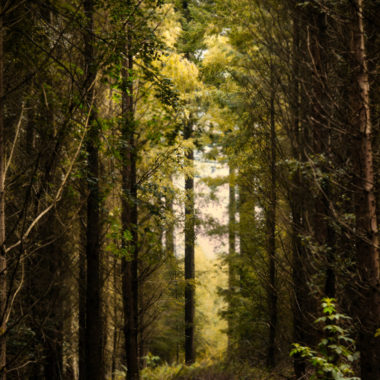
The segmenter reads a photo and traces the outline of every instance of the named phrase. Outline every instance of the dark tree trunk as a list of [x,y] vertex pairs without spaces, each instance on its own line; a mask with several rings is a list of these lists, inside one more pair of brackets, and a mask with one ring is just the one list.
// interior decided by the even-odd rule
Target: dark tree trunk
[[356,251],[359,279],[360,299],[357,305],[356,313],[360,322],[360,332],[359,343],[361,370],[361,378],[367,380],[375,380],[380,378],[380,338],[375,338],[375,334],[380,325],[380,281],[379,244],[374,183],[372,142],[372,125],[371,121],[369,92],[370,88],[368,77],[365,34],[363,20],[363,0],[356,0],[352,28],[352,78],[353,86],[351,98],[351,106],[353,125],[353,134],[355,138],[353,142],[353,154],[352,158],[354,166],[356,229],[357,236]]
[[[80,239],[81,245],[79,251],[79,271],[78,294],[79,295],[78,316],[78,350],[79,372],[79,378],[82,380],[86,379],[86,314],[86,289],[87,281],[86,258],[86,231],[87,209],[85,205],[83,205],[80,214]],[[82,199],[85,197],[86,189],[82,189]]]
[[329,170],[327,161],[332,159],[331,152],[331,132],[332,115],[330,111],[329,97],[328,68],[328,54],[329,48],[327,34],[327,21],[328,15],[317,5],[307,10],[307,16],[310,21],[310,30],[308,38],[309,39],[310,51],[306,62],[310,68],[310,74],[311,82],[308,91],[308,97],[310,100],[311,106],[309,122],[312,129],[313,142],[311,147],[313,155],[320,157],[320,162],[315,164],[324,178],[315,178],[318,183],[314,204],[315,210],[313,214],[313,233],[316,245],[321,248],[321,259],[324,263],[326,267],[325,271],[326,273],[324,292],[327,297],[335,297],[335,233],[331,223],[331,214],[329,204],[332,196],[329,175]]
[[137,191],[136,174],[136,165],[137,155],[135,137],[134,105],[133,88],[133,79],[132,75],[133,69],[132,39],[127,26],[126,49],[126,58],[123,65],[122,74],[123,85],[122,98],[122,107],[123,121],[121,133],[122,141],[121,147],[122,165],[122,213],[121,217],[123,234],[122,239],[122,247],[124,251],[122,262],[122,284],[124,316],[124,329],[126,349],[127,369],[127,380],[134,380],[139,379],[138,334],[138,225]]
[[4,129],[4,85],[3,81],[4,67],[4,60],[3,41],[4,37],[3,14],[3,8],[1,4],[0,9],[0,380],[6,380],[6,333],[7,295],[7,261],[5,251],[5,239],[6,235],[5,216],[5,152]]
[[[293,181],[289,196],[292,220],[292,248],[293,252],[292,269],[294,296],[293,305],[293,341],[305,345],[312,346],[315,340],[315,329],[313,325],[314,318],[313,313],[316,309],[315,301],[311,295],[309,281],[311,272],[310,267],[311,254],[301,239],[307,232],[306,222],[307,218],[307,213],[311,208],[310,200],[308,200],[309,192],[306,180],[298,168],[293,175]],[[301,69],[302,54],[305,50],[305,37],[301,32],[301,22],[304,22],[301,8],[297,6],[298,1],[294,1],[295,7],[293,17],[293,45],[292,82],[291,114],[292,118],[291,137],[294,158],[301,163],[305,162],[305,147],[309,141],[308,133],[305,127],[305,105],[300,103],[306,99],[304,78],[306,73]],[[305,375],[306,365],[305,359],[299,356],[294,356],[294,368],[297,380]]]
[[[302,199],[298,199],[298,202],[292,202],[298,195],[301,186],[298,171],[294,177],[293,189],[290,194],[292,221],[292,245],[293,255],[292,270],[294,294],[293,309],[293,340],[296,342],[304,341],[303,333],[305,326],[303,315],[303,311],[301,311],[302,304],[299,304],[299,299],[301,302],[307,294],[303,293],[305,277],[302,266],[302,259],[304,255],[304,248],[300,238],[301,214],[300,205]],[[292,77],[293,85],[291,110],[292,114],[293,124],[292,136],[295,141],[293,144],[294,156],[299,159],[299,155],[296,150],[299,148],[300,142],[299,134],[300,122],[299,102],[300,90],[299,78],[300,74],[299,64],[300,34],[300,23],[298,9],[295,7],[293,18],[293,73]],[[305,360],[299,356],[294,356],[294,369],[297,380],[305,374]]]
[[[40,293],[41,300],[36,306],[33,313],[39,316],[41,332],[41,343],[44,352],[43,357],[43,366],[46,379],[57,380],[62,379],[63,373],[63,321],[64,317],[63,308],[63,300],[62,295],[65,288],[63,271],[65,270],[63,256],[64,252],[60,248],[63,243],[60,239],[38,252],[41,259],[38,264],[37,271],[33,271],[33,275],[37,277],[36,285],[32,291]],[[51,214],[46,224],[40,230],[41,236],[59,236],[58,225],[53,214]],[[51,290],[46,294],[46,288]]]
[[[185,237],[185,316],[185,363],[190,364],[195,363],[194,334],[195,295],[195,286],[194,282],[195,276],[195,262],[194,247],[195,243],[194,198],[194,181],[193,176],[186,176],[185,181],[185,190],[186,194],[185,207],[185,227],[184,231]],[[184,137],[186,139],[191,139],[193,128],[190,120],[185,124]],[[189,149],[186,154],[186,158],[189,160],[189,164],[193,167],[194,154],[193,150]]]
[[276,272],[276,209],[277,205],[276,188],[276,141],[275,118],[275,104],[274,106],[275,94],[273,76],[273,67],[271,67],[271,87],[272,85],[270,101],[270,174],[269,197],[269,203],[267,207],[266,214],[267,242],[267,252],[269,259],[269,276],[268,295],[269,325],[269,342],[267,356],[267,366],[272,369],[275,365],[275,353],[276,347],[275,343],[277,326],[277,295]]
[[118,314],[119,316],[118,307],[119,306],[118,299],[118,287],[120,275],[119,265],[119,261],[116,255],[113,258],[113,324],[114,328],[112,341],[112,345],[111,376],[112,380],[115,380],[116,376],[116,372],[119,355],[118,345],[119,339],[119,321]]
[[[190,364],[195,363],[194,332],[195,298],[195,258],[194,254],[195,242],[195,224],[194,201],[194,181],[193,176],[186,175],[185,178],[185,191],[186,195],[185,206],[185,226],[184,230],[185,240],[185,323],[185,363]],[[191,17],[188,0],[181,0],[184,21],[184,28],[187,28],[191,21]],[[184,129],[184,139],[188,139],[192,138],[193,132],[193,126],[191,118],[185,122]],[[193,150],[189,149],[185,155],[190,165],[193,169],[194,154]],[[190,52],[186,46],[184,50],[186,59],[190,59]]]
[[228,250],[229,262],[228,275],[228,283],[229,291],[231,295],[229,301],[228,307],[229,311],[228,324],[228,346],[227,348],[229,357],[231,357],[233,348],[232,346],[233,338],[232,339],[233,331],[233,323],[231,317],[234,306],[232,300],[233,294],[235,290],[236,284],[236,276],[233,262],[235,258],[234,257],[236,253],[236,195],[235,176],[235,172],[234,168],[230,164],[229,169],[229,205],[228,212],[229,216],[228,231],[228,243],[229,241]]
[[[62,331],[63,327],[62,318],[62,311],[58,306],[57,308],[58,313],[55,312],[50,316],[52,320],[51,322],[52,326],[47,332],[48,336],[44,336],[49,340],[45,342],[45,346],[44,348],[45,352],[44,359],[44,370],[45,378],[51,380],[61,380],[63,377],[63,362],[62,339]],[[58,295],[53,290],[52,299]],[[53,307],[55,306],[53,303]]]
[[[174,230],[175,226],[174,222],[171,221],[169,225],[167,227],[165,233],[165,245],[166,255],[169,260],[175,260],[175,232]],[[171,214],[169,215],[173,215],[174,211],[174,202],[173,204],[174,194],[169,193],[166,197],[166,210]],[[172,177],[170,180],[172,185]]]
[[85,352],[86,372],[82,379],[101,380],[104,378],[102,337],[103,326],[102,321],[100,297],[101,297],[100,253],[100,243],[99,239],[101,234],[100,223],[99,190],[99,155],[98,151],[99,135],[95,105],[95,83],[97,68],[94,47],[94,0],[84,0],[85,23],[84,42],[85,43],[84,52],[86,81],[85,86],[86,94],[85,98],[86,104],[86,109],[89,114],[88,120],[89,128],[86,140],[87,162],[87,189],[88,193],[87,204],[86,247],[87,272],[86,295],[86,317],[85,340]]

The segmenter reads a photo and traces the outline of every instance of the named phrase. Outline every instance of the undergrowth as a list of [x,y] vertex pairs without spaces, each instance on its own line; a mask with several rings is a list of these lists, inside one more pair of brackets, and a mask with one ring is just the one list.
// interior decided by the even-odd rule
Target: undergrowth
[[204,359],[191,365],[177,364],[172,365],[166,364],[156,365],[149,365],[141,372],[141,380],[235,380],[236,378],[220,364],[215,362],[210,359]]
[[236,363],[231,364],[221,360],[203,359],[189,366],[182,364],[171,365],[165,364],[154,366],[149,365],[141,372],[141,380],[265,380],[275,380],[287,378],[287,376],[281,375],[275,371],[271,373],[266,370],[251,367],[242,363],[238,364]]

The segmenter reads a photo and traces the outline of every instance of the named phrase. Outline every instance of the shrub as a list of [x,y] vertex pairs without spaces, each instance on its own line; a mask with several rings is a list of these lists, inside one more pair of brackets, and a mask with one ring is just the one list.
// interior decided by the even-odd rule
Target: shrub
[[318,345],[316,351],[309,347],[294,343],[293,348],[290,353],[291,356],[298,355],[306,359],[315,369],[312,379],[321,379],[325,380],[329,379],[340,380],[361,380],[357,377],[353,377],[354,373],[353,367],[354,363],[359,357],[359,353],[355,351],[355,341],[349,337],[348,330],[343,327],[343,321],[351,318],[337,312],[334,298],[324,298],[322,301],[322,308],[324,316],[318,318],[315,322],[323,325],[323,329],[325,336]]

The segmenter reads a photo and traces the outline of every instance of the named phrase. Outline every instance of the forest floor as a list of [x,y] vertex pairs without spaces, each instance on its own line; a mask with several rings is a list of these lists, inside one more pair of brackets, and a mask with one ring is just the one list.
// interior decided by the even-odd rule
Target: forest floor
[[277,380],[292,379],[292,370],[289,368],[279,368],[271,372],[262,369],[249,367],[245,365],[229,365],[224,362],[219,362],[213,363],[208,360],[197,362],[191,366],[177,365],[172,366],[164,365],[153,368],[147,368],[143,370],[142,377],[143,380]]
[[[226,322],[221,318],[220,313],[226,306],[225,302],[218,292],[226,286],[227,280],[226,270],[218,256],[207,254],[207,247],[196,246],[195,254],[197,265],[197,286],[196,290],[197,300],[198,339],[200,339],[198,347],[201,352],[197,361],[189,367],[183,364],[166,364],[152,354],[148,360],[149,364],[141,373],[141,380],[281,380],[292,378],[290,369],[282,366],[271,372],[258,368],[253,368],[245,364],[227,363],[224,358],[227,347]],[[125,378],[121,376],[120,380]]]

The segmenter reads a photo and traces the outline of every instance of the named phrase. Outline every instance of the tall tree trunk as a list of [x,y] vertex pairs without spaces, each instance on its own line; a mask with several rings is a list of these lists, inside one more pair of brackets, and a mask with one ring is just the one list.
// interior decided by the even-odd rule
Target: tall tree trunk
[[[307,231],[306,225],[307,213],[310,209],[310,203],[307,198],[309,192],[306,181],[300,169],[297,169],[293,176],[293,181],[289,195],[292,220],[292,248],[293,252],[292,263],[292,271],[294,295],[293,304],[293,341],[309,346],[314,344],[315,331],[313,324],[314,317],[312,315],[316,308],[315,302],[310,293],[309,279],[311,254],[301,238]],[[304,85],[302,81],[306,75],[301,69],[302,53],[305,49],[305,36],[301,34],[301,27],[303,20],[303,12],[297,0],[294,3],[293,24],[292,91],[290,110],[292,119],[291,134],[292,147],[294,159],[301,163],[306,162],[304,150],[309,137],[304,125],[305,105],[300,102],[306,98]],[[306,365],[305,359],[299,356],[294,356],[294,368],[297,380],[305,375]]]
[[[63,375],[63,321],[64,319],[62,295],[65,289],[64,277],[62,273],[64,270],[64,262],[63,257],[64,251],[60,248],[63,242],[59,240],[40,253],[45,256],[46,254],[46,261],[44,257],[42,263],[44,265],[42,276],[46,276],[49,282],[50,291],[47,296],[47,302],[43,301],[37,308],[34,313],[41,313],[42,321],[44,317],[46,326],[43,329],[43,344],[44,358],[43,363],[45,378],[51,380],[61,380]],[[52,214],[49,216],[50,222],[46,225],[45,236],[54,236],[59,234],[57,225]]]
[[1,4],[0,9],[0,380],[6,380],[6,325],[7,303],[7,261],[5,251],[6,226],[5,225],[5,160],[4,119],[4,80],[3,76],[4,72],[4,58],[3,43],[4,37],[3,12],[3,8]]
[[[80,213],[80,241],[81,245],[79,251],[79,258],[78,299],[78,346],[79,376],[80,380],[86,380],[86,366],[86,293],[87,281],[86,258],[86,229],[87,209],[85,204],[83,204]],[[81,184],[82,190],[81,196],[82,200],[86,195],[86,187],[84,183]]]
[[327,30],[328,16],[320,5],[307,8],[307,16],[310,21],[311,30],[309,31],[308,38],[310,47],[307,61],[310,68],[310,72],[309,76],[311,81],[308,92],[308,96],[310,100],[311,106],[309,122],[312,129],[312,144],[311,151],[313,155],[319,156],[319,162],[312,164],[317,166],[324,177],[315,179],[318,183],[314,204],[313,221],[313,233],[316,245],[322,248],[320,253],[326,257],[320,257],[326,266],[325,268],[326,274],[324,290],[325,295],[329,297],[335,297],[335,270],[334,266],[335,260],[335,233],[331,223],[331,214],[329,204],[332,196],[327,161],[332,158],[330,145],[332,116],[329,109],[328,96],[329,91],[328,74],[328,62],[329,58],[327,54],[329,49],[327,35]]
[[87,161],[87,187],[88,191],[87,206],[86,247],[87,273],[86,296],[86,313],[85,352],[86,370],[85,377],[81,376],[82,379],[101,380],[104,378],[102,337],[103,325],[102,325],[100,296],[101,288],[100,261],[100,243],[99,239],[101,234],[100,223],[99,190],[99,159],[98,155],[99,133],[96,111],[94,104],[95,100],[95,82],[97,70],[94,47],[94,0],[84,0],[85,23],[84,42],[85,44],[84,51],[86,82],[85,88],[86,92],[85,100],[87,112],[89,112],[89,129],[86,141]]
[[236,196],[235,175],[235,171],[231,164],[229,166],[229,202],[228,213],[229,217],[228,228],[228,254],[229,258],[228,263],[228,285],[230,294],[228,309],[229,309],[228,326],[228,356],[231,357],[233,348],[232,346],[233,338],[232,340],[233,331],[232,312],[234,307],[233,300],[233,295],[235,290],[236,284],[236,276],[233,261],[234,263],[236,251]]
[[[185,240],[185,348],[185,363],[190,364],[195,363],[194,334],[195,297],[195,258],[194,254],[195,242],[194,187],[194,180],[192,175],[185,175],[185,191],[186,195],[185,206],[185,226],[184,230]],[[184,28],[188,28],[191,21],[191,17],[188,0],[182,0],[182,11],[184,18]],[[185,121],[184,130],[184,139],[188,139],[192,138],[193,130],[193,126],[191,116],[188,121]],[[194,152],[190,148],[185,155],[191,167],[194,168]],[[186,59],[190,60],[190,52],[186,46],[185,53]]]
[[[175,224],[174,220],[170,220],[165,232],[165,248],[168,267],[169,268],[170,280],[174,285],[174,292],[172,293],[177,303],[179,296],[177,282],[178,282],[177,275],[178,277],[177,269],[178,271],[177,258],[175,252]],[[179,361],[179,355],[181,348],[180,341],[180,337],[182,337],[181,325],[180,321],[176,317],[175,322],[175,326],[172,327],[175,335],[176,348],[175,351],[175,357],[177,364]],[[170,216],[174,216],[174,192],[169,191],[169,192],[166,196],[166,203],[165,207]],[[173,179],[171,175],[170,180],[170,190],[173,185]]]
[[[195,258],[194,251],[195,245],[194,196],[194,182],[193,175],[187,175],[185,179],[185,191],[186,195],[185,206],[185,227],[184,231],[185,237],[185,363],[190,364],[195,363],[194,334],[195,295],[195,286],[194,282],[195,278]],[[185,139],[190,139],[192,136],[193,128],[191,120],[185,123],[184,136]],[[193,149],[189,149],[186,154],[189,163],[193,168],[194,154]]]
[[267,207],[266,214],[267,242],[267,252],[269,259],[269,275],[268,298],[268,307],[270,320],[269,323],[269,342],[267,356],[267,364],[269,368],[273,368],[275,365],[275,342],[277,326],[277,296],[276,273],[276,208],[277,204],[276,193],[276,141],[275,118],[275,107],[274,103],[275,99],[275,93],[273,75],[273,67],[271,67],[271,83],[270,112],[270,178],[269,199],[269,203]]
[[[170,222],[166,229],[165,234],[165,245],[166,255],[171,265],[173,260],[175,261],[175,224],[172,220]],[[174,213],[174,193],[170,193],[166,195],[166,200],[165,198],[166,204],[166,209],[172,216]],[[170,180],[170,184],[173,185],[173,181],[171,176]]]
[[379,253],[379,243],[374,185],[372,142],[372,131],[369,93],[370,87],[368,77],[365,35],[363,20],[363,0],[355,0],[355,7],[352,40],[352,68],[354,88],[351,97],[351,109],[353,114],[354,152],[352,159],[354,164],[356,183],[355,199],[356,227],[357,238],[356,249],[361,297],[357,305],[357,315],[360,321],[360,328],[359,347],[361,355],[361,378],[367,380],[380,379],[380,338],[375,338],[376,329],[380,329],[380,276]]
[[[300,205],[303,198],[297,200],[298,193],[301,185],[298,170],[294,177],[294,181],[292,190],[290,194],[290,203],[292,219],[292,251],[293,249],[292,271],[294,295],[293,308],[293,341],[298,342],[303,341],[303,333],[305,325],[300,303],[308,295],[301,291],[305,288],[303,273],[302,258],[304,255],[304,248],[300,238],[301,214]],[[291,114],[293,123],[292,128],[293,154],[296,159],[301,159],[297,151],[300,145],[299,131],[300,125],[300,107],[299,103],[300,89],[299,48],[300,50],[300,27],[299,12],[297,8],[297,0],[295,2],[293,18],[293,52],[292,95]],[[294,369],[297,380],[305,374],[305,360],[297,354],[294,358]]]
[[122,141],[121,153],[122,159],[122,212],[121,216],[122,226],[122,246],[124,253],[122,260],[122,283],[124,318],[124,329],[126,349],[127,369],[127,380],[134,380],[139,379],[138,334],[138,224],[137,192],[136,173],[136,165],[137,155],[135,137],[134,103],[133,88],[133,67],[132,40],[131,35],[128,30],[129,24],[127,27],[126,46],[126,58],[123,64],[122,75],[123,86],[122,97],[122,107],[123,121],[121,133]]
[[115,380],[116,376],[116,372],[118,359],[119,355],[118,349],[119,335],[119,321],[118,314],[119,316],[118,309],[119,304],[118,301],[118,293],[119,275],[120,271],[118,270],[119,266],[119,260],[116,254],[113,258],[113,297],[112,301],[113,305],[113,324],[114,328],[113,332],[112,345],[111,376],[112,380]]

